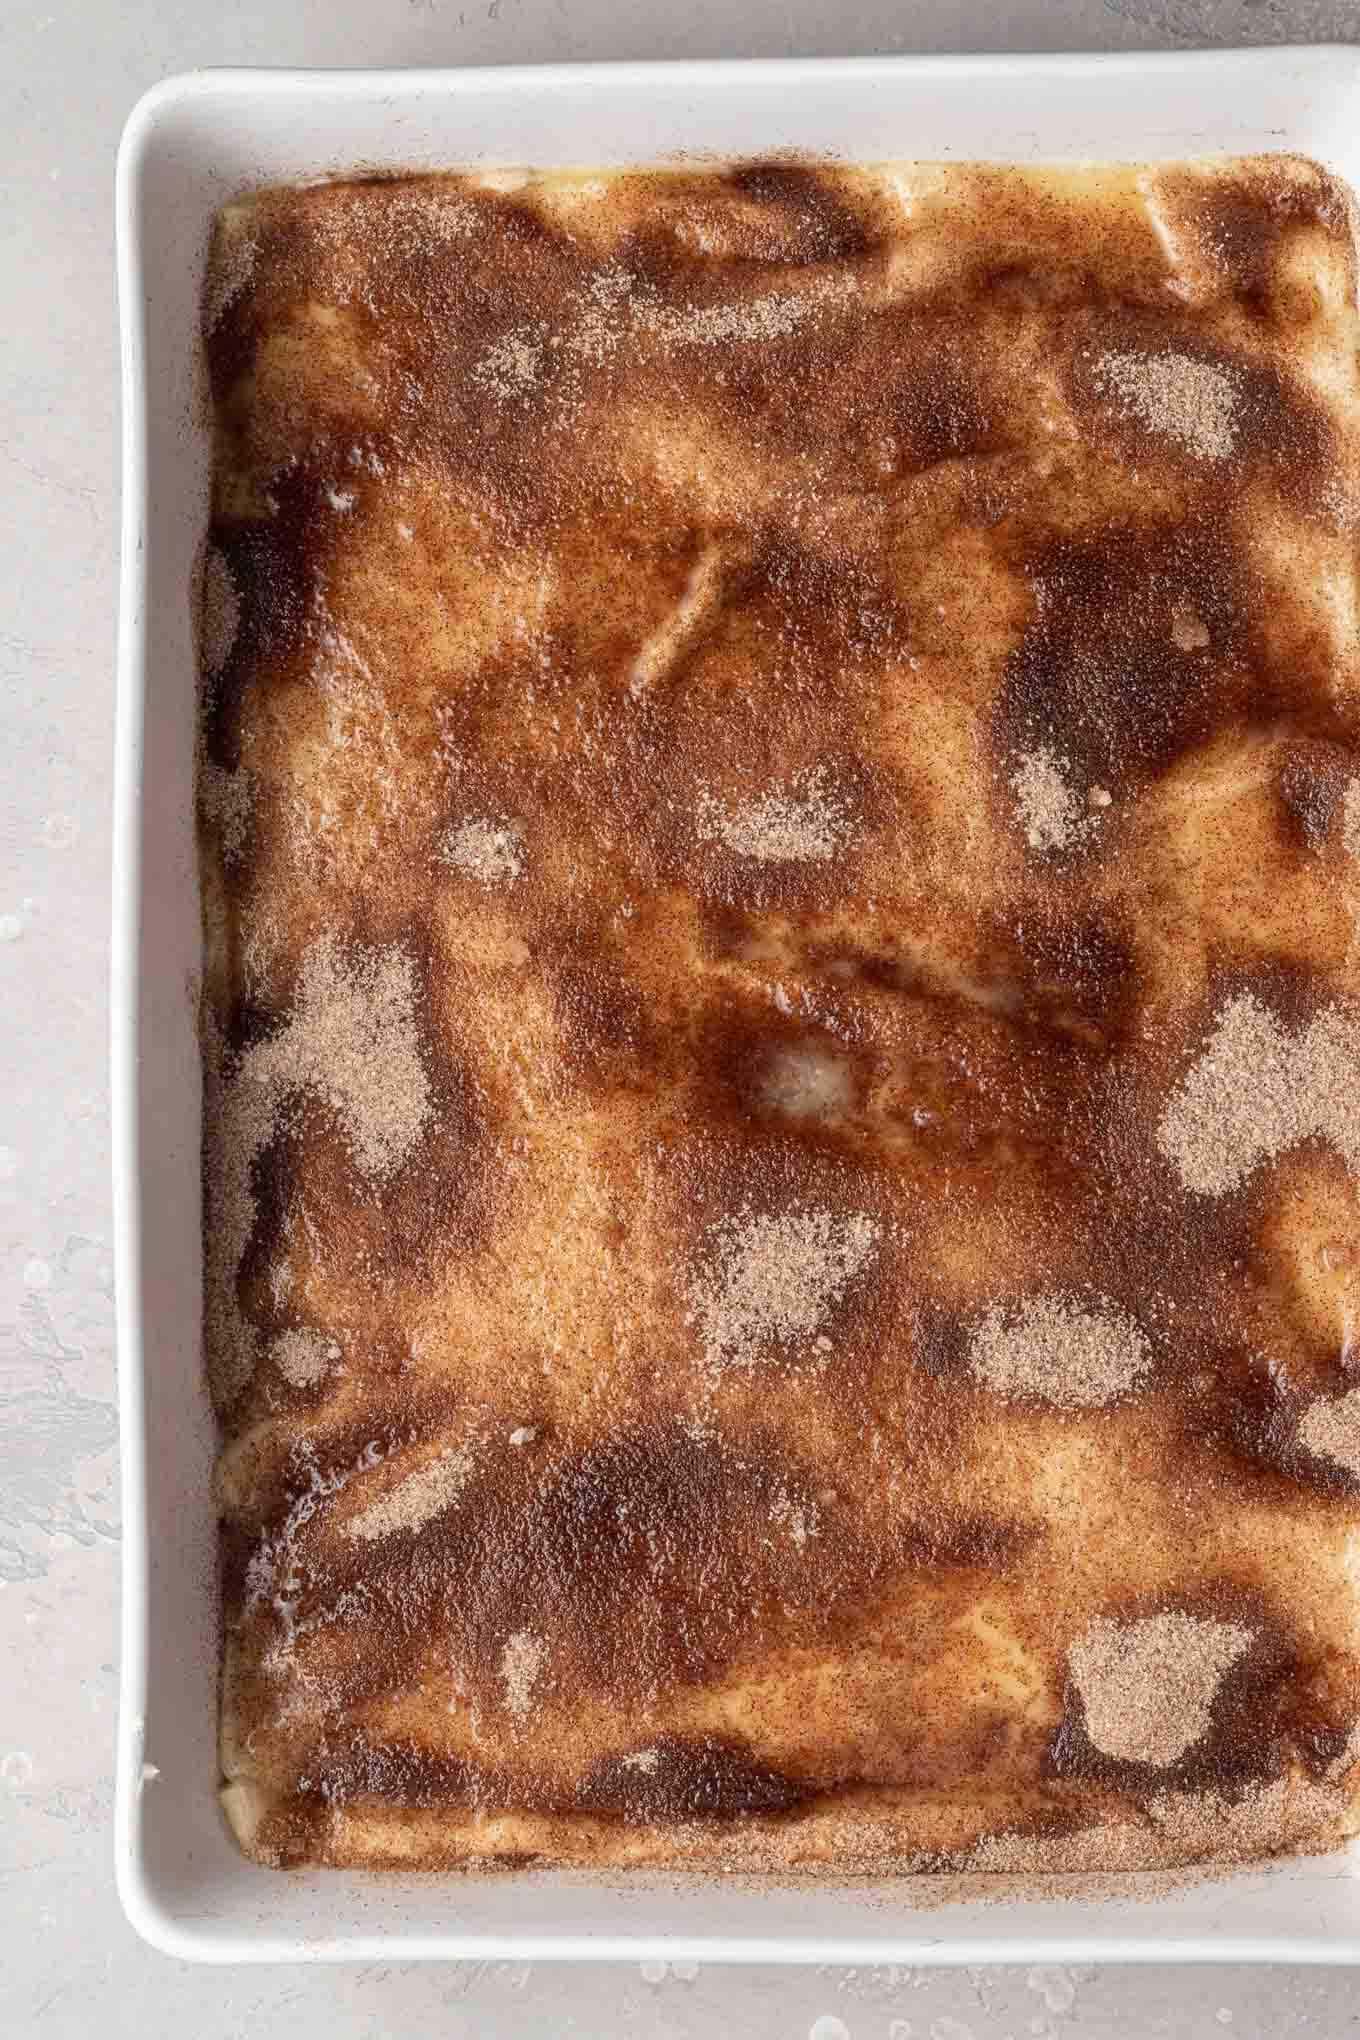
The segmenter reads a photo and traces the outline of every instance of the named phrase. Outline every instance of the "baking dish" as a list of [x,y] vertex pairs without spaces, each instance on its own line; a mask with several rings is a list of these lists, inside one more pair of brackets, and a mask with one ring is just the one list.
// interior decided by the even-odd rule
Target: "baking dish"
[[399,73],[217,72],[165,81],[140,101],[125,130],[117,176],[123,362],[124,492],[113,907],[112,1076],[125,1552],[116,1842],[118,1885],[133,1924],[167,1952],[209,1960],[678,1957],[704,1961],[1349,1960],[1360,1958],[1360,1894],[1351,1857],[1296,1863],[1135,1903],[1064,1898],[914,1911],[891,1885],[808,1885],[772,1890],[671,1879],[535,1875],[476,1879],[267,1872],[241,1860],[216,1807],[216,1624],[210,1418],[199,1362],[199,1074],[191,995],[199,942],[193,839],[194,666],[189,591],[206,509],[208,456],[196,336],[197,285],[212,212],[248,186],[364,168],[615,164],[784,151],[855,158],[1050,160],[1175,158],[1218,151],[1301,150],[1360,184],[1360,50],[1318,48],[1158,56],[826,60]]

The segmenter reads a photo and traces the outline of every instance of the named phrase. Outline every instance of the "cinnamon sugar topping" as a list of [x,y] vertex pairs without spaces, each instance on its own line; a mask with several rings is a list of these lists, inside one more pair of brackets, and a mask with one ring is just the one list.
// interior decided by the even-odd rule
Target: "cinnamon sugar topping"
[[709,1365],[747,1367],[777,1351],[801,1351],[815,1337],[855,1281],[869,1267],[881,1237],[881,1226],[864,1212],[844,1217],[815,1207],[776,1216],[748,1215],[719,1222],[708,1238],[709,1264],[691,1281],[691,1320],[699,1326]]
[[1360,1480],[1360,1388],[1355,1388],[1336,1398],[1316,1400],[1307,1409],[1298,1427],[1298,1438],[1311,1453],[1340,1467],[1355,1478]]
[[1080,1876],[1098,1872],[1138,1871],[1146,1868],[1157,1852],[1145,1830],[1131,1822],[1095,1826],[1070,1834],[1020,1834],[1009,1832],[984,1837],[965,1861],[964,1868],[991,1875],[1047,1878]]
[[1151,1350],[1146,1336],[1132,1320],[1106,1300],[1085,1300],[1060,1293],[1039,1295],[1010,1308],[994,1306],[984,1316],[970,1339],[969,1362],[976,1378],[1001,1395],[1034,1397],[1064,1409],[1083,1409],[1104,1406],[1145,1378],[1151,1366]]
[[341,1358],[341,1349],[337,1342],[320,1330],[304,1327],[287,1330],[276,1338],[271,1349],[274,1363],[291,1386],[304,1389],[314,1386],[324,1378],[332,1364]]
[[501,399],[522,398],[534,390],[543,375],[544,353],[542,339],[513,332],[497,343],[473,372],[473,380]]
[[1342,806],[1342,841],[1344,852],[1360,862],[1360,777],[1349,779],[1344,792]]
[[252,818],[254,791],[252,776],[245,767],[229,773],[208,762],[202,767],[200,775],[200,795],[205,821],[216,831],[224,863],[229,866],[236,863],[245,848]]
[[299,972],[292,1020],[283,1029],[248,1052],[241,1065],[237,1088],[272,1093],[271,1104],[300,1088],[316,1092],[336,1114],[358,1169],[368,1178],[379,1181],[404,1161],[429,1121],[434,1103],[415,1031],[415,968],[401,948],[342,951],[334,939],[326,935],[307,953]]
[[720,346],[733,343],[768,342],[786,339],[805,321],[845,292],[843,286],[827,284],[806,293],[781,295],[773,293],[736,302],[679,310],[640,305],[636,314],[637,323],[676,345]]
[[1093,788],[1084,798],[1071,784],[1071,766],[1050,748],[1043,745],[1022,757],[1010,783],[1017,800],[1018,818],[1031,848],[1041,851],[1069,850],[1093,835],[1100,815],[1089,810],[1109,807],[1111,797],[1104,788]]
[[216,464],[200,597],[206,1335],[219,1413],[225,1807],[256,1861],[379,1869],[645,1865],[775,1877],[928,1872],[929,1902],[1017,1877],[1167,1874],[1360,1830],[1360,1658],[1346,1488],[1360,1483],[1352,1378],[1354,1162],[1360,1155],[1360,735],[1352,531],[1338,519],[1354,445],[1355,261],[1335,184],[1305,163],[863,169],[783,160],[654,171],[414,175],[265,192],[229,210],[204,301]]
[[849,841],[854,821],[844,801],[833,791],[824,768],[818,767],[799,783],[785,791],[772,791],[728,807],[706,796],[699,809],[699,835],[719,842],[733,854],[761,862],[819,863],[831,860]]
[[246,290],[254,273],[257,256],[257,245],[245,212],[227,207],[220,216],[205,276],[202,325],[204,334],[211,335],[227,310]]
[[1068,1654],[1072,1675],[1083,1704],[1087,1733],[1097,1749],[1122,1761],[1165,1767],[1183,1756],[1209,1729],[1212,1704],[1224,1675],[1252,1645],[1252,1633],[1240,1625],[1171,1611],[1128,1623],[1098,1617]]
[[1341,1838],[1348,1809],[1344,1795],[1331,1788],[1297,1777],[1274,1779],[1235,1798],[1214,1792],[1168,1792],[1155,1795],[1148,1808],[1164,1856],[1181,1863],[1242,1863],[1290,1850],[1329,1848]]
[[522,841],[517,830],[509,823],[482,818],[472,818],[459,823],[444,840],[440,854],[444,863],[487,886],[512,881],[522,876],[525,861]]
[[[1251,1862],[1286,1848],[1326,1848],[1335,1841],[1346,1812],[1344,1796],[1334,1789],[1299,1779],[1277,1779],[1231,1798],[1214,1791],[1163,1791],[1151,1797],[1140,1820],[1096,1825],[1070,1834],[1022,1834],[1010,1832],[983,1838],[967,1861],[968,1869],[1029,1879],[1072,1878],[1103,1872],[1140,1872],[1191,1865],[1222,1866]],[[1058,1898],[1072,1895],[1062,1886],[1035,1894]],[[1163,1888],[1154,1883],[1146,1896],[1160,1897]],[[1110,1895],[1138,1895],[1125,1890]]]
[[347,1521],[344,1527],[346,1537],[367,1541],[381,1540],[400,1532],[417,1530],[454,1504],[462,1492],[473,1469],[470,1451],[461,1447],[445,1451],[397,1483],[394,1487]]
[[1340,1008],[1330,1006],[1293,1034],[1252,994],[1245,992],[1224,1004],[1205,1047],[1166,1107],[1157,1130],[1158,1146],[1176,1165],[1186,1187],[1203,1195],[1220,1196],[1238,1187],[1259,1164],[1274,1159],[1299,1142],[1315,1135],[1332,1143],[1352,1171],[1360,1169],[1360,1021]]
[[241,610],[239,593],[230,567],[219,549],[210,546],[204,560],[201,597],[201,659],[205,674],[212,680],[222,673],[231,655],[239,629]]
[[505,1644],[501,1660],[501,1676],[505,1691],[505,1704],[512,1715],[521,1720],[526,1719],[532,1710],[535,1689],[545,1663],[546,1653],[543,1641],[528,1630],[520,1630],[511,1635]]
[[1239,394],[1227,370],[1169,351],[1154,354],[1111,352],[1102,356],[1095,368],[1095,380],[1119,409],[1149,431],[1174,441],[1180,448],[1208,462],[1227,460],[1237,442]]
[[373,1182],[383,1179],[404,1160],[429,1121],[433,1100],[415,1032],[413,966],[402,950],[355,951],[347,958],[333,937],[325,936],[307,953],[299,970],[293,1015],[278,1031],[248,1050],[225,1082],[219,1110],[218,1140],[222,1166],[206,1235],[207,1312],[222,1392],[229,1400],[248,1378],[254,1359],[254,1337],[235,1300],[238,1271],[257,1218],[250,1179],[256,1160],[282,1124],[285,1111],[301,1093],[315,1097],[333,1112],[358,1170]]

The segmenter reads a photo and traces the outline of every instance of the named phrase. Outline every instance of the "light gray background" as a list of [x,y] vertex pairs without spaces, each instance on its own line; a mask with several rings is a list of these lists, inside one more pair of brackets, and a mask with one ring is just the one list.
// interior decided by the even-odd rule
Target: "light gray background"
[[50,8],[0,0],[0,938],[0,1940],[0,2035],[109,2040],[289,2034],[298,2040],[578,2034],[588,2040],[1057,2040],[1057,2036],[1339,2035],[1360,2024],[1360,1984],[1348,1971],[1053,1969],[929,1972],[518,1965],[208,1971],[174,1963],[139,1945],[121,1918],[112,1888],[110,1828],[118,1551],[105,1039],[109,821],[117,492],[112,176],[118,130],[135,97],[161,74],[207,64],[420,65],[624,57],[1173,46],[1360,38],[1360,0],[846,0],[464,0],[96,0]]

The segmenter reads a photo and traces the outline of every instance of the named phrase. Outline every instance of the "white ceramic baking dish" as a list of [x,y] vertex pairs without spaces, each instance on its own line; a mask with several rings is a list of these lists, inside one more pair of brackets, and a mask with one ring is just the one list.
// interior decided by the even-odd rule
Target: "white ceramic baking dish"
[[141,99],[124,131],[116,183],[123,401],[123,517],[113,890],[112,1077],[124,1529],[121,1710],[117,1770],[116,1877],[129,1918],[150,1941],[179,1956],[218,1960],[495,1957],[920,1962],[1113,1959],[1360,1959],[1360,1856],[1301,1863],[1147,1902],[1046,1902],[912,1912],[890,1886],[753,1891],[716,1884],[529,1876],[486,1879],[266,1872],[240,1859],[216,1806],[217,1629],[210,1480],[214,1436],[200,1371],[199,1078],[191,999],[199,946],[191,801],[195,684],[188,589],[205,514],[208,457],[196,333],[197,290],[211,213],[242,188],[365,167],[619,165],[698,151],[727,156],[789,150],[854,158],[1137,159],[1276,149],[1307,151],[1360,186],[1360,49],[1312,48],[1168,55],[791,61],[378,73],[223,71],[167,80]]

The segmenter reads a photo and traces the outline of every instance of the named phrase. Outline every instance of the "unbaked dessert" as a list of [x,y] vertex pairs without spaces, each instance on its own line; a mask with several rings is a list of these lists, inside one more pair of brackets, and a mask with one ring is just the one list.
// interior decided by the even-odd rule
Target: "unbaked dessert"
[[206,1351],[222,1425],[223,1803],[243,1849],[266,1864],[683,1866],[750,1873],[1073,1872],[1181,1865],[1332,1845],[1355,1829],[1360,1762],[1360,730],[1356,264],[1348,194],[1307,161],[1267,158],[1144,169],[826,168],[779,161],[651,174],[401,177],[259,193],[222,213],[203,300],[217,452],[200,621]]

